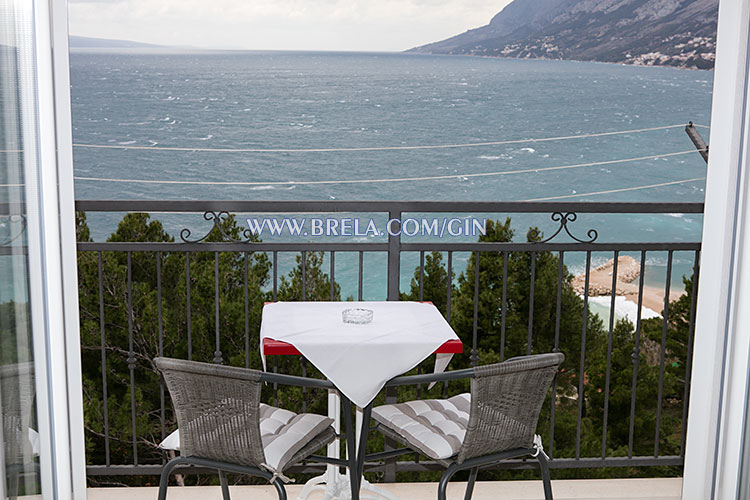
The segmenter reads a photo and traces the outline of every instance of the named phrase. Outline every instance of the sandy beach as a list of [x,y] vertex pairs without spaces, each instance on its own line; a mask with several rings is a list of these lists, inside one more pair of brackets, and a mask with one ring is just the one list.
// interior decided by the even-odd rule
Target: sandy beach
[[[618,263],[616,290],[616,294],[623,297],[627,300],[637,304],[640,272],[640,262],[630,256],[619,256]],[[595,297],[611,294],[614,259],[610,259],[604,264],[591,270],[589,278],[589,296]],[[660,314],[664,307],[664,289],[659,287],[644,286],[642,306],[652,310]],[[580,295],[584,294],[585,288],[585,274],[580,274],[573,279],[574,288]],[[674,301],[684,294],[684,290],[671,290],[669,301]]]

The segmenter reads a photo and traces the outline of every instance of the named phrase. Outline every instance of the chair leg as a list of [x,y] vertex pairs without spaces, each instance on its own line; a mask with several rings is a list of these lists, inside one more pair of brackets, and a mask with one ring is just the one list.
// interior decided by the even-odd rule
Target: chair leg
[[439,483],[438,488],[438,500],[446,500],[447,490],[447,486],[449,482],[452,477],[458,470],[455,463],[447,469],[443,474]]
[[218,471],[219,476],[222,494],[223,500],[230,500],[230,496],[227,478],[225,473],[221,470]]
[[287,497],[285,489],[282,480],[278,478],[272,483],[276,489],[278,496],[279,500],[287,500]]
[[166,500],[169,478],[173,469],[183,461],[179,457],[169,461],[168,463],[164,465],[162,473],[160,479],[159,491],[158,496],[158,500]]
[[540,465],[542,476],[545,498],[545,500],[553,500],[553,496],[551,486],[550,474],[548,462],[548,458],[542,450],[536,457]]
[[469,478],[467,483],[464,500],[471,500],[473,493],[474,485],[477,478],[478,470],[478,466],[471,469]]

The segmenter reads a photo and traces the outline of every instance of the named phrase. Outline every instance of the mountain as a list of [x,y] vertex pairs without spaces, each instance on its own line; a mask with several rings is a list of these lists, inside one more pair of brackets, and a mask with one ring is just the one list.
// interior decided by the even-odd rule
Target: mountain
[[438,54],[455,54],[517,58],[563,59],[646,65],[667,65],[687,68],[710,69],[714,63],[718,0],[515,0],[492,18],[489,24],[441,41],[414,48],[410,52]]
[[162,46],[125,40],[105,39],[76,36],[70,35],[69,38],[69,45],[71,49],[90,48],[159,48]]

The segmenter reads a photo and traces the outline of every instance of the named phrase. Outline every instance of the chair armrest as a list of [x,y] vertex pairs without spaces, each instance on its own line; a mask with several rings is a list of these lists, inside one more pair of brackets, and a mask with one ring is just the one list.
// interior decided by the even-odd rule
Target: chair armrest
[[397,377],[386,383],[385,387],[422,384],[436,382],[470,378],[474,376],[474,371],[473,367],[468,369],[464,369],[446,372],[427,374],[404,376]]
[[263,372],[260,376],[260,381],[263,382],[276,383],[284,385],[295,386],[309,388],[334,389],[336,388],[330,381],[326,380],[275,373]]
[[199,376],[203,375],[218,376],[229,379],[276,383],[301,387],[331,389],[335,388],[331,382],[325,380],[274,373],[262,372],[253,369],[175,359],[160,357],[156,357],[153,362],[162,373],[166,370],[174,370]]
[[531,354],[527,355],[522,355],[509,358],[503,361],[506,362],[519,361],[527,359],[534,359],[538,357],[540,355],[536,354]]

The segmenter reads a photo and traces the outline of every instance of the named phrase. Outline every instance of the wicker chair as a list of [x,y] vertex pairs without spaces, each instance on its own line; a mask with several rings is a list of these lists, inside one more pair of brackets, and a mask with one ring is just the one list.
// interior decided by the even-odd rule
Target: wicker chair
[[390,457],[414,450],[447,467],[438,486],[438,500],[446,500],[447,483],[457,471],[469,469],[470,475],[464,499],[470,500],[479,468],[506,459],[531,455],[537,459],[541,468],[546,500],[552,500],[548,461],[541,445],[541,439],[535,433],[540,411],[552,381],[565,356],[561,352],[514,358],[501,363],[445,373],[399,377],[389,382],[387,386],[406,385],[471,377],[471,392],[443,400],[427,400],[380,406],[373,409],[372,416],[378,423],[377,428],[386,436],[403,444],[409,448],[368,456],[368,460]]
[[[161,372],[171,396],[178,423],[180,456],[169,461],[164,467],[160,481],[159,500],[165,500],[170,476],[175,467],[189,465],[218,470],[224,500],[229,500],[229,491],[225,473],[247,474],[264,478],[274,485],[281,500],[286,500],[283,470],[311,456],[314,452],[333,441],[336,436],[331,424],[332,419],[312,414],[297,414],[259,403],[263,381],[308,387],[333,389],[328,381],[276,374],[241,368],[165,358],[155,358],[154,363]],[[316,460],[337,465],[349,465],[346,461],[315,456]]]
[[18,494],[19,477],[24,474],[38,470],[38,466],[33,459],[39,454],[33,447],[29,438],[37,433],[31,429],[32,412],[35,395],[35,389],[33,363],[24,363],[0,366],[0,410],[2,414],[2,433],[6,465],[8,494],[13,498]]

